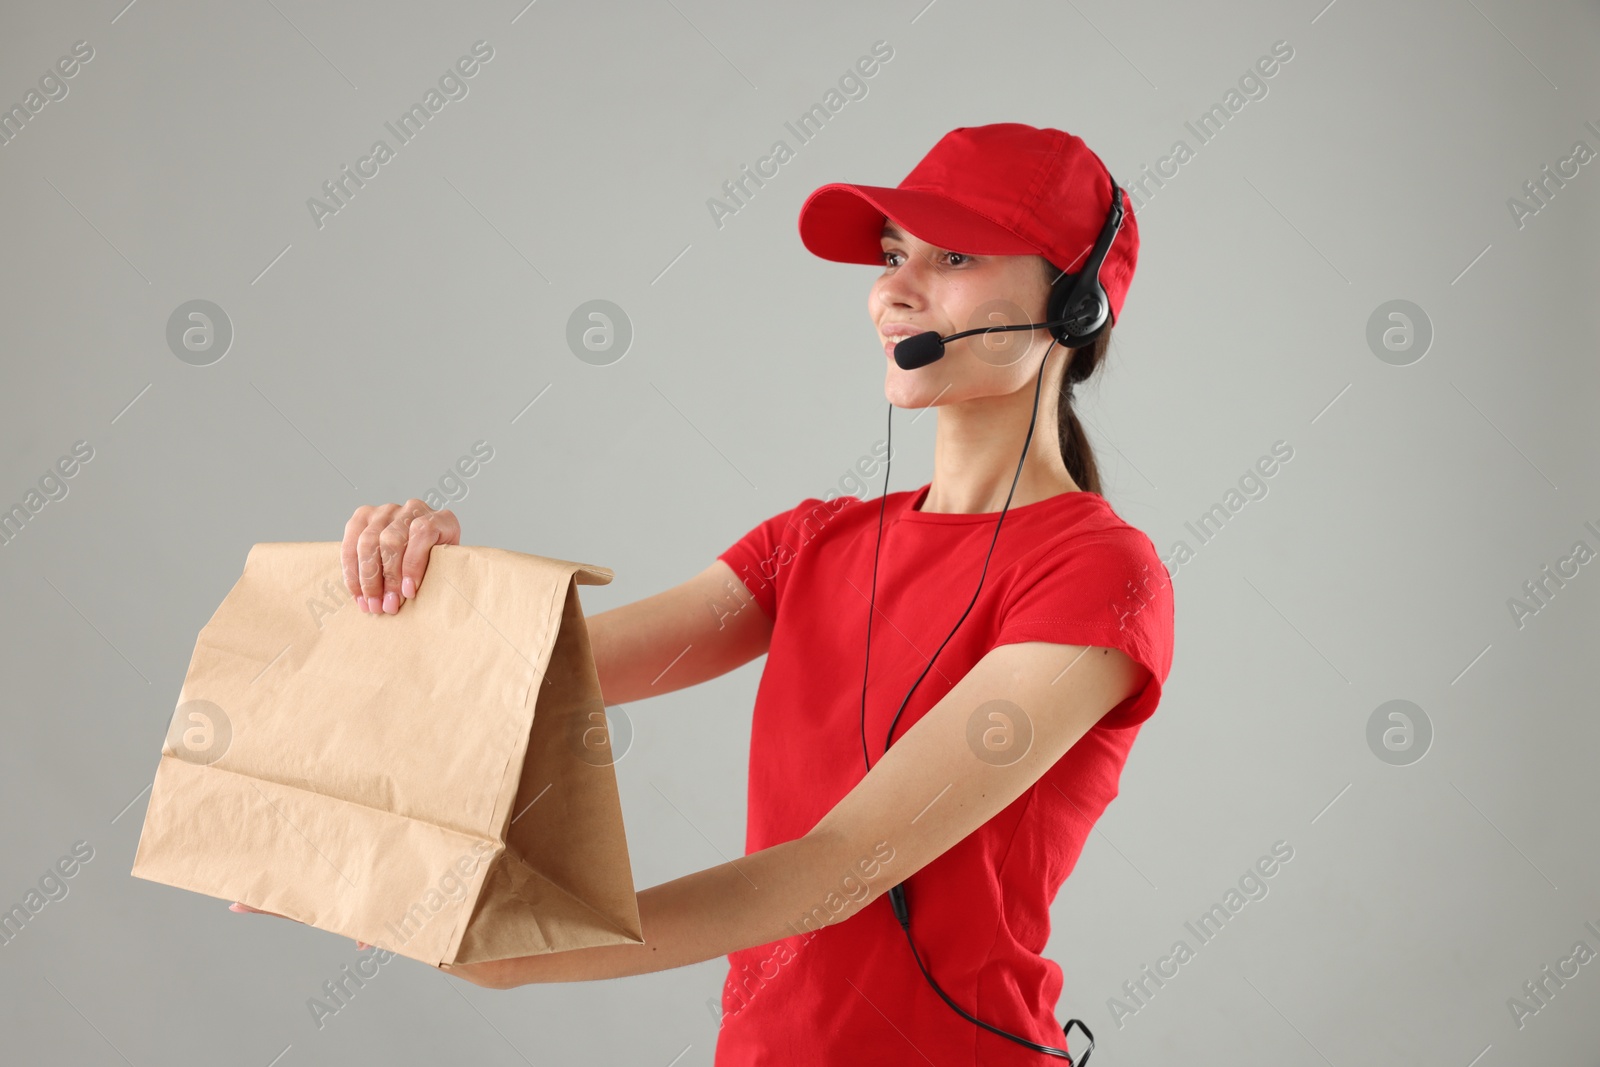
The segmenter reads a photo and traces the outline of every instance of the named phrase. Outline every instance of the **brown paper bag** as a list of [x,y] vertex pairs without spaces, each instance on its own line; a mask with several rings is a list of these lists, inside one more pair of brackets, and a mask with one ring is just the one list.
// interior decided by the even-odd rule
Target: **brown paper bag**
[[343,586],[339,542],[255,544],[240,578],[199,634],[157,769],[131,874],[273,912],[431,964],[473,962],[612,944],[643,943],[601,695],[576,586],[610,582],[610,569],[482,546],[434,546],[418,596],[392,617],[363,614]]

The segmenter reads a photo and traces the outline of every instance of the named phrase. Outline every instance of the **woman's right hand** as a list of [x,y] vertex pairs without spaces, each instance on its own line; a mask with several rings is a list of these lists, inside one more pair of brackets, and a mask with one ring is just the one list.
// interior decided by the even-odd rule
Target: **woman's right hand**
[[342,565],[345,584],[364,612],[396,614],[405,600],[414,598],[427,566],[431,549],[436,544],[460,544],[460,527],[456,516],[448,509],[436,511],[414,497],[403,504],[364,505],[357,508],[346,525],[342,545]]

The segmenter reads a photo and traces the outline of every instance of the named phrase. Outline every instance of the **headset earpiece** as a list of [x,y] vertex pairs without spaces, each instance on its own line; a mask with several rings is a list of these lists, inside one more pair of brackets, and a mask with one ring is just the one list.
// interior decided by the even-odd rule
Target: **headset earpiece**
[[1062,275],[1053,286],[1049,304],[1047,321],[1067,320],[1050,328],[1053,335],[1067,348],[1082,347],[1096,338],[1111,321],[1108,298],[1099,280],[1100,267],[1123,221],[1124,211],[1122,191],[1113,178],[1110,182],[1112,193],[1110,210],[1094,245],[1078,273]]
[[1053,288],[1047,312],[1047,321],[1067,320],[1049,330],[1065,348],[1083,347],[1098,336],[1108,323],[1108,300],[1097,279],[1093,282],[1088,292],[1079,299],[1075,308],[1069,311],[1067,303],[1078,280],[1078,275],[1064,275]]

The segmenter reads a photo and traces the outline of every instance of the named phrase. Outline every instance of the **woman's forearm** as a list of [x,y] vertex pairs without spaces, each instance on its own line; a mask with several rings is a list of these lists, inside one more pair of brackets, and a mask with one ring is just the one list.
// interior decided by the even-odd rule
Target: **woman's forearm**
[[586,619],[591,652],[606,705],[613,706],[672,692],[723,674],[765,653],[773,626],[726,563],[719,560],[691,579],[654,595],[597,614]]
[[857,868],[821,838],[803,837],[650,888],[637,895],[644,945],[610,945],[506,960],[497,965],[493,983],[501,989],[531,983],[600,980],[660,971],[709,960],[745,948],[763,945],[849,917],[890,884],[886,876],[855,900],[841,893],[840,885],[864,886]]

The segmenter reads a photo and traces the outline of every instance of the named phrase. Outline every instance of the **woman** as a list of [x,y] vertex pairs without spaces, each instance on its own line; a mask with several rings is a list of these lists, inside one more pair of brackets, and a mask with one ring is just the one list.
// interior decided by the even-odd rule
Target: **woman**
[[[1105,167],[1079,138],[1058,130],[1003,124],[951,131],[897,188],[828,184],[809,197],[799,217],[803,242],[823,259],[882,264],[867,303],[886,361],[885,391],[892,408],[939,408],[933,480],[919,490],[888,493],[877,501],[808,499],[756,526],[686,583],[587,620],[604,700],[613,706],[697,684],[767,654],[752,723],[746,857],[641,891],[637,900],[646,943],[444,968],[483,987],[609,978],[673,968],[727,955],[731,965],[721,1004],[716,1064],[1033,1063],[1066,1053],[1054,1012],[1062,970],[1041,954],[1049,932],[1049,905],[1110,798],[1138,727],[1154,710],[1170,666],[1173,608],[1169,577],[1147,536],[1120,520],[1102,496],[1094,457],[1072,406],[1073,391],[1102,361],[1136,261],[1137,229]],[[392,614],[418,592],[433,544],[459,544],[457,516],[415,501],[358,508],[344,530],[345,579],[366,611]],[[952,339],[944,358],[905,370],[894,347],[915,334],[1043,323],[1065,294],[1086,294],[1098,280],[1104,299],[1096,330],[1020,329]]]

